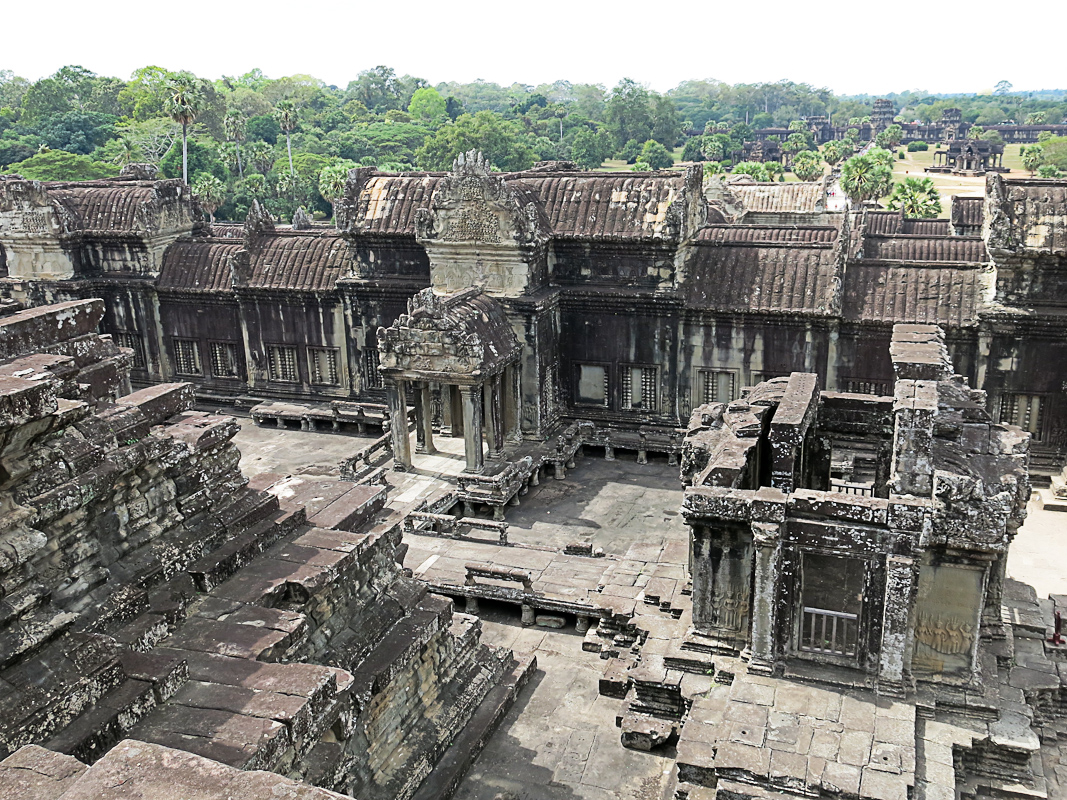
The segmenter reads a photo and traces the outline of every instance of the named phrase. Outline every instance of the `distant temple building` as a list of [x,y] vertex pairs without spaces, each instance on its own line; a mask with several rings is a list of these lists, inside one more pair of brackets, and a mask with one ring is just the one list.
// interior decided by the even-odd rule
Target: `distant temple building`
[[[578,418],[605,428],[669,436],[702,404],[738,399],[741,388],[797,371],[818,375],[819,390],[889,395],[894,375],[887,349],[896,323],[941,325],[955,371],[986,392],[986,408],[996,422],[1015,422],[1033,435],[1032,468],[1038,475],[1059,473],[1067,454],[1067,258],[1065,181],[988,179],[986,198],[954,198],[950,220],[910,220],[888,211],[827,212],[825,186],[820,183],[761,183],[715,179],[703,184],[701,172],[595,173],[552,162],[521,173],[495,173],[473,154],[448,173],[383,174],[369,168],[353,171],[334,226],[282,229],[257,209],[244,225],[207,225],[180,182],[123,178],[69,184],[0,178],[0,291],[25,306],[90,297],[106,299],[103,329],[131,353],[133,383],[192,380],[202,403],[250,407],[267,400],[311,404],[337,425],[382,424],[390,387],[394,405],[421,405],[433,428],[477,418],[484,436],[543,438]],[[441,315],[468,344],[445,344],[416,359],[410,339]],[[450,353],[472,359],[470,380],[445,380],[432,365]],[[484,299],[454,297],[474,285]]]

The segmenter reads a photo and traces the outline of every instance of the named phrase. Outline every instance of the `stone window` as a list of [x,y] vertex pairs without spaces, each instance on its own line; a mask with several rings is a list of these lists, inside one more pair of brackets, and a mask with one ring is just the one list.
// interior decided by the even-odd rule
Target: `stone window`
[[339,383],[337,363],[337,349],[330,348],[308,347],[308,355],[310,382],[314,384],[335,385]]
[[875,381],[857,378],[844,379],[844,387],[843,391],[850,393],[855,393],[868,394],[882,396],[892,395],[892,390],[889,382],[883,381]]
[[268,345],[268,358],[269,378],[273,381],[295,383],[299,382],[299,375],[297,361],[297,351],[295,347],[276,345]]
[[1042,426],[1044,415],[1044,397],[1040,395],[1016,394],[1004,394],[1001,399],[999,420],[1001,423],[1017,425],[1031,434],[1034,441],[1040,442],[1042,438]]
[[837,658],[854,659],[858,653],[866,567],[866,562],[860,559],[811,553],[804,553],[802,557],[802,600],[798,624],[797,649],[804,653],[810,653]]
[[577,403],[607,407],[609,403],[609,383],[608,370],[605,366],[580,364],[577,370]]
[[177,374],[192,375],[202,375],[199,344],[196,340],[184,339],[173,339],[175,358],[175,370]]
[[211,342],[212,372],[215,377],[226,378],[236,378],[241,376],[242,371],[237,345],[232,342]]
[[121,332],[113,334],[113,340],[117,346],[129,349],[133,351],[132,369],[146,370],[146,361],[144,349],[143,337],[139,333],[133,332]]
[[707,404],[716,402],[729,403],[735,399],[735,374],[731,371],[702,371],[701,375],[703,395],[703,403]]
[[629,365],[622,365],[622,392],[623,408],[629,410],[655,410],[657,405],[657,369],[653,367],[645,367]]
[[365,388],[384,388],[384,383],[379,370],[379,361],[380,355],[378,350],[372,347],[363,351],[364,374]]

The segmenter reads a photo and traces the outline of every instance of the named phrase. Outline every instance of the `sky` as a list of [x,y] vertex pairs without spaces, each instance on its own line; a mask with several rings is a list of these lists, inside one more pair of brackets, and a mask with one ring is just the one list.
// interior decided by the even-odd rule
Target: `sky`
[[[1061,49],[1051,32],[1062,30],[1067,19],[1067,3],[1043,4],[1037,23],[1024,14],[1013,24],[1011,6],[974,3],[964,7],[923,2],[894,5],[826,0],[810,4],[772,0],[761,2],[653,2],[568,0],[424,2],[305,1],[177,2],[50,0],[45,7],[24,0],[5,4],[0,67],[34,81],[67,64],[79,64],[97,73],[127,79],[134,69],[151,64],[171,70],[186,69],[208,79],[241,74],[257,66],[269,77],[306,73],[342,88],[362,70],[381,64],[431,82],[485,80],[507,85],[516,82],[534,85],[561,79],[610,87],[626,76],[661,93],[688,79],[714,78],[729,83],[791,80],[829,88],[839,94],[882,94],[916,88],[936,92],[982,92],[1007,79],[1016,91],[1067,87],[1067,75],[1054,63]],[[934,33],[943,21],[952,33]]]

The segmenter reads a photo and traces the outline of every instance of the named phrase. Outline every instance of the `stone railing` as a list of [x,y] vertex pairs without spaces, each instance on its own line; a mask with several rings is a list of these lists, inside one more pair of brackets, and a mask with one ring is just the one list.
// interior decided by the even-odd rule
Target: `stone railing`
[[528,571],[513,568],[497,567],[484,564],[469,563],[465,565],[465,586],[478,586],[476,578],[489,579],[503,581],[520,582],[525,592],[533,592],[532,579]]
[[530,485],[538,485],[541,460],[527,456],[517,461],[508,463],[506,467],[495,475],[463,474],[457,476],[458,496],[465,503],[465,517],[473,517],[473,507],[477,504],[486,504],[493,508],[495,521],[503,520],[503,509],[508,503],[517,504],[517,496],[525,493]]
[[264,402],[252,407],[249,413],[256,423],[262,425],[273,424],[280,428],[286,428],[291,423],[299,424],[301,431],[331,430],[337,432],[354,427],[359,434],[365,434],[369,426],[385,431],[388,427],[389,417],[387,407],[379,404],[337,400],[327,404],[307,404],[278,401]]
[[[373,473],[380,463],[388,458],[391,453],[391,434],[387,431],[385,434],[366,445],[349,458],[341,462],[340,469],[340,476],[341,480],[363,483]],[[378,480],[372,482],[382,482]]]

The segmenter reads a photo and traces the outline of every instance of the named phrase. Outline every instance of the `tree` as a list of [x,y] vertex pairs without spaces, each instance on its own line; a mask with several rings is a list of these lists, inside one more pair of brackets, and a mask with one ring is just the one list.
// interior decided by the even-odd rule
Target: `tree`
[[294,104],[288,100],[281,100],[275,108],[274,117],[283,133],[285,133],[290,169],[290,174],[294,174],[291,140],[291,133],[296,128],[298,121],[297,112]]
[[46,150],[22,161],[8,165],[5,170],[31,180],[52,181],[77,180],[91,180],[115,176],[119,172],[114,165],[94,161],[86,156],[58,150]]
[[792,170],[799,180],[807,182],[816,180],[823,175],[823,168],[817,153],[810,151],[801,151],[793,158],[792,165]]
[[703,174],[705,178],[714,175],[722,174],[725,171],[722,164],[717,161],[705,161],[703,167]]
[[1027,114],[1025,125],[1043,125],[1046,121],[1046,116],[1045,112],[1035,112]]
[[179,72],[170,74],[167,80],[167,95],[164,105],[167,115],[182,127],[182,179],[188,185],[188,128],[196,119],[203,109],[204,103],[202,83],[197,77],[188,72]]
[[587,128],[583,127],[575,133],[571,145],[571,159],[577,163],[582,169],[595,169],[601,166],[606,158],[611,155],[611,142],[609,134],[605,131],[594,132]]
[[653,138],[653,116],[649,91],[627,77],[614,87],[605,105],[605,120],[614,137],[617,146],[622,147],[630,140],[643,142]]
[[244,141],[246,131],[244,118],[240,111],[235,109],[228,112],[224,120],[224,129],[228,139],[234,143],[239,177],[243,177],[243,167],[241,159],[241,142]]
[[902,127],[898,124],[894,123],[887,127],[885,131],[886,137],[890,148],[895,148],[900,144],[904,134]]
[[1052,179],[1061,177],[1062,174],[1056,166],[1052,164],[1041,164],[1037,170],[1037,176],[1044,179]]
[[1044,156],[1044,147],[1038,143],[1025,148],[1022,154],[1022,161],[1023,165],[1030,173],[1032,177],[1035,172],[1042,163]]
[[999,95],[1006,95],[1010,93],[1013,87],[1012,83],[1006,80],[1001,80],[996,85],[994,89],[994,94]]
[[354,165],[348,162],[327,166],[320,171],[318,181],[318,188],[321,196],[333,205],[340,198],[344,196],[346,189],[349,171]]
[[245,152],[250,164],[255,167],[257,172],[265,175],[269,172],[274,162],[274,150],[269,144],[263,141],[252,141],[245,147]]
[[158,117],[140,122],[132,121],[116,125],[115,130],[120,136],[128,137],[132,141],[148,163],[158,164],[163,157],[171,148],[180,134],[181,128],[169,119]]
[[827,142],[823,149],[823,160],[832,168],[843,161],[852,151],[851,144],[841,140],[832,140]]
[[763,163],[764,170],[768,181],[773,181],[780,178],[784,175],[784,167],[780,162],[774,161],[768,161]]
[[764,164],[757,162],[740,162],[733,167],[732,174],[739,175],[747,175],[760,182],[765,182],[769,180],[768,174]]
[[651,139],[645,142],[639,155],[638,161],[646,163],[653,170],[667,169],[675,163],[672,155],[663,144],[655,140]]
[[473,149],[480,150],[493,166],[505,171],[519,171],[530,168],[535,160],[534,152],[521,138],[515,124],[505,120],[492,111],[480,111],[475,114],[464,114],[453,123],[443,125],[415,151],[415,160],[421,170],[448,170],[457,156]]
[[854,203],[861,203],[881,197],[887,193],[892,182],[892,168],[868,153],[847,159],[841,166],[840,181],[843,190]]
[[226,196],[226,188],[222,181],[209,173],[202,173],[196,179],[192,187],[193,196],[204,210],[209,214],[210,221],[214,224],[214,212],[224,203]]
[[426,86],[415,91],[408,106],[408,112],[413,119],[429,124],[439,124],[448,118],[447,107],[447,100],[435,89]]
[[942,207],[939,194],[932,180],[927,177],[920,178],[906,177],[903,181],[894,185],[892,193],[888,202],[888,207],[892,210],[901,210],[906,217],[919,218],[936,218],[942,213]]
[[701,141],[702,137],[691,137],[686,140],[681,156],[682,162],[698,162],[706,160],[701,149]]
[[202,173],[209,173],[220,179],[224,178],[225,172],[212,143],[203,143],[196,140],[190,140],[185,148],[179,148],[177,141],[160,161],[159,166],[161,174],[165,177],[173,178],[180,177],[184,169],[188,168],[188,173],[194,179]]

